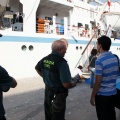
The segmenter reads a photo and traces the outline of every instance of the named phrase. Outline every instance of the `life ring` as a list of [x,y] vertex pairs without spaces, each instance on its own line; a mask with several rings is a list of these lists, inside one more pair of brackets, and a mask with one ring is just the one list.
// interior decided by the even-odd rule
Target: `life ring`
[[44,27],[44,24],[37,24],[38,27]]
[[39,18],[37,19],[37,23],[39,23],[44,24],[45,22],[43,19]]
[[39,28],[35,31],[38,33],[44,33],[44,28]]
[[40,29],[44,29],[44,25],[37,25],[36,28]]

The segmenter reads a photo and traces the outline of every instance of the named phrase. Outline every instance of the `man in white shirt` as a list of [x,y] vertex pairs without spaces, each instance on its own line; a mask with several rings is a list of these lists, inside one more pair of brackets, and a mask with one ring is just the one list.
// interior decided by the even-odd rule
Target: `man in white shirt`
[[78,67],[73,69],[71,72],[71,76],[73,81],[78,82],[82,81],[84,79],[88,79],[86,78],[82,75],[82,68],[83,68],[80,64]]
[[112,35],[112,31],[117,31],[115,30],[110,26],[112,25],[109,25],[106,36],[108,36],[110,39]]

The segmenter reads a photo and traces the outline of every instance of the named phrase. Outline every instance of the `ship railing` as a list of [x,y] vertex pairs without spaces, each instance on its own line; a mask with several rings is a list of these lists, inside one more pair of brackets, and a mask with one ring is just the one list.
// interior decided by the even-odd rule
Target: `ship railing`
[[71,28],[69,25],[68,29],[68,33],[70,33],[76,37],[89,37],[90,38],[94,33],[94,31],[89,29],[89,28],[80,27],[76,26],[73,25]]
[[5,23],[2,24],[0,29],[2,30],[11,31],[18,31],[23,32],[23,23],[17,22],[15,24]]
[[12,25],[12,31],[23,31],[23,23],[17,22],[16,23]]
[[[86,29],[83,27],[79,27],[74,25],[72,26],[68,25],[67,34],[66,35],[68,36],[72,36],[70,35],[77,37],[89,37],[89,39],[92,35],[93,37],[94,32],[95,31],[91,29],[90,31],[90,29]],[[55,27],[52,25],[50,25],[46,26],[48,27],[44,26],[43,25],[44,29],[41,29],[38,33],[52,34],[56,33],[58,35],[65,35],[65,33],[64,28],[64,24],[56,23]]]
[[96,48],[96,38],[97,40],[96,36],[95,38],[96,34],[95,32],[94,34],[90,39],[88,43],[84,49],[80,56],[80,58],[77,63],[75,67],[79,66],[77,65],[82,65],[83,67],[83,72],[87,72],[89,70],[87,69],[89,62],[89,57],[92,49],[95,48]]
[[[94,31],[95,30],[90,29],[92,30],[88,29],[90,28],[86,29],[83,27],[79,27],[74,25],[72,26],[68,25],[67,36],[71,36],[71,35],[75,37],[89,37],[89,39],[92,35],[93,37]],[[56,34],[59,35],[64,35],[64,25],[62,24],[56,23]]]
[[[48,34],[53,34],[62,35],[71,36],[71,35],[75,37],[87,37],[91,38],[91,36],[93,36],[94,31],[92,30],[85,29],[84,27],[74,26],[76,25],[71,26],[69,25],[67,26],[67,30],[66,35],[64,29],[64,24],[56,23],[54,27],[52,24],[50,24],[46,26],[42,20],[43,23],[40,23],[36,24],[36,31],[37,33]],[[11,30],[14,31],[18,31],[22,32],[24,31],[23,28],[23,23],[17,22],[16,23],[11,25],[12,26]],[[7,27],[6,30],[8,29]]]

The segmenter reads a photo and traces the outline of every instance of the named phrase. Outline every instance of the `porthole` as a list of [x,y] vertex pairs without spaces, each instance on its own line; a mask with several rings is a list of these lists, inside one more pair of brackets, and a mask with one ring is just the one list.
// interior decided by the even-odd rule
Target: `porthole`
[[29,47],[30,52],[31,50],[32,52],[34,48],[31,44]]
[[76,50],[78,50],[78,46],[76,46]]
[[118,51],[118,48],[117,49]]
[[27,47],[24,45],[20,48],[24,51],[26,51]]
[[120,48],[119,49],[120,51]]
[[80,46],[81,51],[82,50],[82,46]]

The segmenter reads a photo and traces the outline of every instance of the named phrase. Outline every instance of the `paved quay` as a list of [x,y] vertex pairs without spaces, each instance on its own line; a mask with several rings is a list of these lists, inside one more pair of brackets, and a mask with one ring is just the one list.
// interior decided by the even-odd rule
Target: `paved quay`
[[[35,78],[34,78],[19,80],[17,80],[18,84],[18,86],[14,89],[10,89],[10,91],[6,93],[4,93],[4,105],[6,110],[6,114],[7,120],[45,120],[44,117],[44,108],[43,104],[44,98],[44,84],[41,78],[39,77]],[[91,106],[89,102],[90,96],[92,90],[89,86],[89,85],[84,82],[80,83],[78,83],[76,87],[72,89],[69,90],[69,95],[67,98],[66,118],[66,120],[97,120],[96,111],[95,112],[95,107]],[[117,120],[120,120],[120,110],[116,109],[117,116]]]

